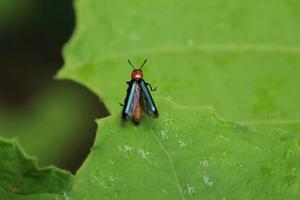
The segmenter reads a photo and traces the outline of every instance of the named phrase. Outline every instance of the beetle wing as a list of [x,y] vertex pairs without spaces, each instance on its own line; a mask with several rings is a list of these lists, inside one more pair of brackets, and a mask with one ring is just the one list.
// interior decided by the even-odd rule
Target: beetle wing
[[158,111],[156,107],[150,92],[147,86],[147,85],[143,79],[140,79],[138,82],[139,85],[141,90],[141,95],[142,97],[140,103],[141,101],[142,108],[144,112],[153,117],[157,118],[159,116]]
[[122,113],[122,118],[125,120],[127,120],[133,116],[140,99],[140,87],[137,81],[133,80],[131,80],[129,84],[129,86],[127,90],[127,94],[124,103],[124,105]]

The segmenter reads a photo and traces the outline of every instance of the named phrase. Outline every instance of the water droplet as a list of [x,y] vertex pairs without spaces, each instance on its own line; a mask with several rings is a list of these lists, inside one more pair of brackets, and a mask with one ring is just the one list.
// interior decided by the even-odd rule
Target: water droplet
[[181,140],[178,140],[179,146],[181,148],[187,147],[187,144]]
[[163,141],[164,139],[164,141],[168,139],[168,137],[167,133],[163,130],[161,130],[160,134]]
[[200,160],[200,165],[203,167],[208,167],[209,166],[209,162],[206,160],[202,160],[201,162]]
[[167,193],[169,192],[165,189],[163,189],[162,191],[163,193]]
[[130,146],[126,145],[122,146],[119,146],[119,150],[123,152],[131,152],[134,148]]
[[114,165],[114,161],[110,159],[109,159],[108,163],[111,165]]
[[209,158],[209,162],[210,166],[215,166],[217,163],[216,158],[211,156]]
[[140,158],[147,160],[150,165],[156,165],[154,166],[159,167],[158,163],[155,162],[151,157],[151,152],[141,149],[139,149],[138,148],[137,153]]
[[128,145],[123,145],[125,146],[119,146],[119,151],[120,151],[125,154],[126,154],[127,159],[129,159],[129,156],[133,153],[131,152],[135,149],[134,148]]
[[112,182],[116,181],[115,180],[115,178],[111,176],[109,176],[109,180]]
[[220,135],[219,138],[224,141],[227,142],[229,141],[229,138],[224,136],[225,135]]
[[184,194],[188,194],[186,195],[191,196],[195,193],[196,193],[196,192],[195,188],[188,184],[187,183],[185,190],[184,189]]
[[226,166],[235,165],[235,162],[227,159],[221,159],[223,158],[220,159],[222,166]]
[[91,183],[97,184],[102,187],[105,188],[106,188],[104,182],[103,183],[104,178],[101,173],[100,169],[97,167],[93,173],[92,176]]
[[171,124],[173,121],[173,119],[165,119],[164,122],[166,124]]
[[256,146],[255,149],[259,151],[263,151],[260,147]]
[[150,152],[146,151],[142,150],[144,149],[139,149],[138,152],[138,154],[141,158],[148,159],[148,157],[150,154]]
[[212,177],[211,179],[208,175],[204,175],[203,178],[204,183],[209,186],[213,186],[214,185],[214,181],[212,179]]

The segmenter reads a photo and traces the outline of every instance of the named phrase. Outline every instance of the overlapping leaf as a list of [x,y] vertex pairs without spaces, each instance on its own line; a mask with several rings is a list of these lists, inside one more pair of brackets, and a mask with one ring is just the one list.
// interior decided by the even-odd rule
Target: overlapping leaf
[[63,193],[67,193],[71,189],[72,185],[72,176],[68,173],[62,170],[60,170],[54,167],[50,167],[41,169],[38,168],[34,159],[27,157],[16,142],[7,140],[0,138],[0,175],[1,179],[0,184],[0,199],[51,199],[63,197]]

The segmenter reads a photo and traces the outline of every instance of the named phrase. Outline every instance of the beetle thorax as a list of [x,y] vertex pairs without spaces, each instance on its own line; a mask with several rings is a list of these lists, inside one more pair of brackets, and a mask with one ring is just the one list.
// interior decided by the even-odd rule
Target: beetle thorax
[[133,70],[131,76],[132,79],[143,79],[143,74],[142,70]]

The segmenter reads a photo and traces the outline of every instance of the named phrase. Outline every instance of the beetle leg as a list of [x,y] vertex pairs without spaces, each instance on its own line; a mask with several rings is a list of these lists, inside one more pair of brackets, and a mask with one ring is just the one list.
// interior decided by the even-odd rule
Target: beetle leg
[[156,87],[153,89],[151,85],[152,84],[146,83],[147,87],[148,85],[151,91],[156,91],[157,87]]

